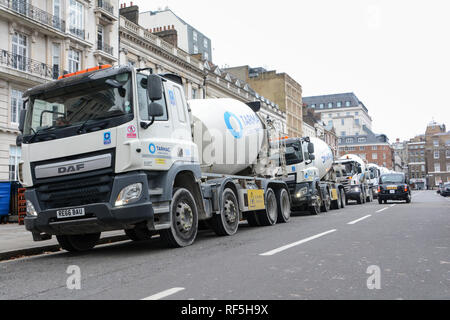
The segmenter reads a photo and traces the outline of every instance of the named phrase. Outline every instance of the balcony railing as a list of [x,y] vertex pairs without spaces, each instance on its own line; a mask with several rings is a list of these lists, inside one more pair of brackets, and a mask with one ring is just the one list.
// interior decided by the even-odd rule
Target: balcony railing
[[107,44],[100,41],[98,41],[97,44],[97,50],[103,51],[104,52],[110,55],[113,55],[113,51],[114,51],[113,47],[112,47]]
[[84,29],[80,29],[75,27],[69,27],[69,33],[80,39],[85,40],[85,31]]
[[114,15],[114,6],[111,5],[108,1],[102,0],[98,0],[97,3],[97,7],[101,8],[108,12],[112,15]]
[[59,74],[55,74],[53,68],[46,64],[26,57],[9,52],[1,49],[0,54],[0,64],[17,70],[42,77],[54,79]]
[[49,13],[28,3],[27,1],[23,0],[0,0],[0,6],[3,6],[17,13],[25,16],[31,19],[48,26],[56,29],[60,31],[65,32],[66,28],[66,21]]

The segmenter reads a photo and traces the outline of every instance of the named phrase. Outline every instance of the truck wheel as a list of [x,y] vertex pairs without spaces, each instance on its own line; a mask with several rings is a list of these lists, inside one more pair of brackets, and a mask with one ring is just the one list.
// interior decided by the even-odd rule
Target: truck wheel
[[69,252],[83,252],[88,251],[94,248],[98,242],[100,238],[100,232],[95,234],[81,235],[69,235],[57,236],[58,242],[63,249]]
[[130,239],[131,240],[136,242],[147,241],[151,240],[152,238],[155,234],[153,233],[149,230],[141,227],[142,228],[137,228],[126,230],[125,229],[125,233]]
[[291,206],[289,194],[287,190],[283,188],[279,190],[278,189],[277,196],[278,218],[277,223],[286,223],[290,220],[291,214]]
[[162,239],[170,248],[179,248],[192,245],[196,238],[198,231],[198,212],[195,200],[190,191],[184,188],[174,189],[174,192],[171,207],[171,229],[162,230],[160,233]]
[[337,195],[337,200],[333,200],[331,205],[331,209],[334,210],[339,210],[341,206],[341,202],[342,200],[341,196],[340,191],[339,189],[336,189]]
[[266,192],[265,201],[266,210],[260,213],[258,217],[258,221],[259,221],[261,226],[271,226],[275,225],[277,221],[278,215],[277,201],[275,193],[270,187]]
[[208,221],[212,230],[219,236],[230,236],[234,235],[237,231],[239,226],[240,218],[239,220],[240,215],[238,202],[235,194],[232,189],[225,189],[222,195],[222,207],[221,213],[216,215]]
[[329,212],[331,208],[331,200],[328,189],[325,196],[325,197],[322,204],[321,211],[325,213]]
[[321,212],[322,200],[319,194],[316,194],[316,199],[309,208],[308,211],[309,211],[311,215],[319,215]]
[[345,192],[342,188],[340,191],[341,199],[341,209],[344,209],[345,207],[348,203],[347,199],[346,198]]

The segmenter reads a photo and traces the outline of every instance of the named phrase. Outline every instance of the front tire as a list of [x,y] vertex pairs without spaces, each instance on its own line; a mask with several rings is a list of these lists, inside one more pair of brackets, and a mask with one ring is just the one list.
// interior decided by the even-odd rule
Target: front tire
[[65,250],[69,252],[85,252],[90,250],[94,248],[98,242],[100,238],[101,234],[97,233],[96,234],[80,235],[69,235],[57,236],[57,240],[61,247]]
[[194,198],[189,190],[183,188],[174,189],[174,192],[171,207],[171,229],[162,230],[160,233],[162,239],[170,248],[177,248],[186,247],[192,245],[197,237],[198,229],[198,212],[196,203]]
[[327,188],[325,197],[324,197],[321,209],[322,212],[325,213],[329,212],[331,208],[331,200],[330,196],[329,191]]
[[344,209],[345,207],[348,203],[347,198],[346,200],[345,190],[341,189],[340,191],[341,197],[341,209]]
[[277,223],[288,223],[291,217],[291,206],[289,194],[287,190],[283,188],[277,191],[277,198],[278,216]]
[[235,235],[237,231],[239,226],[240,218],[239,220],[240,215],[238,202],[235,194],[232,189],[225,189],[222,195],[222,203],[221,210],[220,214],[215,215],[209,222],[212,229],[218,236],[230,236]]

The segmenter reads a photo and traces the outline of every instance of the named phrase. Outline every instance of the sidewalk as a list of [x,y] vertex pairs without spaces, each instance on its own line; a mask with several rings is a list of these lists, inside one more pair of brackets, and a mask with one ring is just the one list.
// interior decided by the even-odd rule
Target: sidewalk
[[[24,226],[20,226],[16,224],[9,224],[5,225],[0,225],[0,261],[19,257],[40,254],[47,252],[56,252],[60,250],[58,243],[55,236],[50,241],[36,242],[33,241],[31,233],[26,230]],[[123,231],[116,231],[112,232],[108,232],[102,233],[100,243],[116,242],[121,241],[128,240]]]

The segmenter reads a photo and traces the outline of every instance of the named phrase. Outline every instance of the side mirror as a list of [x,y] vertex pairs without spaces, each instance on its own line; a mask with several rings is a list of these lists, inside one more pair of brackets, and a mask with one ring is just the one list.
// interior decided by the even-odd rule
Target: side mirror
[[25,122],[26,115],[26,111],[27,110],[23,109],[20,111],[19,124],[19,131],[23,133]]
[[316,159],[316,158],[314,154],[310,154],[309,157],[310,160],[313,161]]
[[148,76],[147,81],[147,91],[148,97],[152,102],[157,101],[162,99],[162,93],[163,95],[162,88],[162,79],[158,76],[152,74]]
[[157,103],[151,103],[148,107],[148,114],[149,118],[155,118],[160,117],[164,115],[164,111],[163,106]]
[[313,143],[309,143],[308,146],[308,153],[313,154],[315,151],[314,145]]
[[359,166],[357,170],[358,174],[362,174],[362,168],[360,167]]

